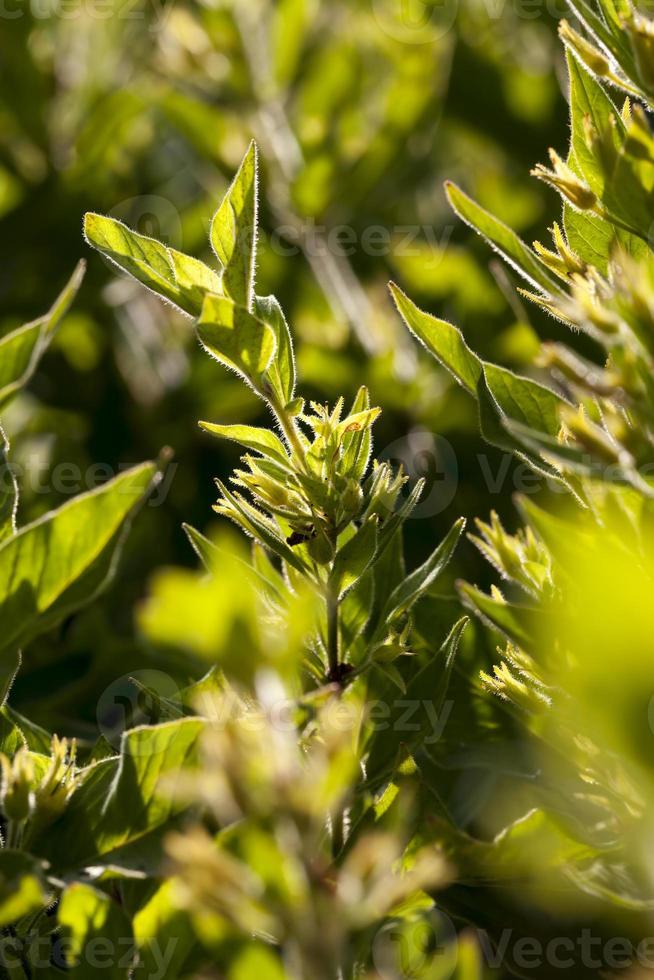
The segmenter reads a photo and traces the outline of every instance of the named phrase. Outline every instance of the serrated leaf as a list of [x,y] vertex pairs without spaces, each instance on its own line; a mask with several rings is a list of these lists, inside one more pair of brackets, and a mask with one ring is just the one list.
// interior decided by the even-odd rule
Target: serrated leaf
[[252,142],[231,185],[212,219],[210,234],[211,245],[222,267],[222,289],[236,303],[250,310],[253,302],[256,252],[257,220],[257,146]]
[[340,598],[359,580],[375,557],[377,546],[378,531],[376,518],[365,522],[345,544],[337,551],[330,580],[330,586]]
[[[109,980],[126,980],[129,974],[130,952],[134,949],[132,928],[127,916],[119,904],[104,893],[86,884],[75,882],[64,889],[57,912],[59,925],[66,940],[67,975],[74,980],[91,980],[100,973]],[[95,948],[99,940],[101,944],[100,949]],[[102,969],[97,969],[101,961]]]
[[523,242],[512,229],[478,205],[455,185],[448,181],[446,188],[448,199],[455,212],[469,225],[481,235],[514,268],[533,286],[547,294],[557,295],[561,293],[560,287],[538,259],[536,253]]
[[11,332],[0,339],[0,408],[3,408],[30,379],[62,320],[73,301],[81,284],[85,270],[85,264],[82,260],[77,265],[73,274],[47,314]]
[[267,371],[275,352],[275,337],[271,328],[249,312],[246,308],[225,297],[206,295],[197,324],[197,330],[200,341],[208,352],[227,367],[237,372],[263,396],[264,381],[263,374]]
[[248,449],[271,459],[285,467],[289,467],[289,457],[281,440],[275,433],[268,429],[236,424],[228,425],[223,425],[200,421],[199,424],[202,429],[215,436],[236,442]]

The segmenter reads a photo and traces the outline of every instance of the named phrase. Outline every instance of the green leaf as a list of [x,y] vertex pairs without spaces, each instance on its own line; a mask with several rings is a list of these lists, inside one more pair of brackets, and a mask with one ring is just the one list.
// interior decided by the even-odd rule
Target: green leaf
[[271,328],[241,305],[237,305],[228,298],[211,295],[207,295],[203,304],[197,327],[199,339],[207,351],[225,366],[235,371],[254,387],[258,394],[263,395],[265,381],[263,374],[268,368],[275,352],[275,336]]
[[[195,934],[188,913],[179,909],[173,902],[172,896],[175,886],[175,879],[168,879],[157,889],[148,901],[135,915],[133,921],[134,934],[139,954],[136,975],[146,977],[156,976],[161,967],[161,959],[165,957],[167,964],[167,977],[183,976],[182,969],[197,945]],[[171,951],[170,957],[166,954]]]
[[68,968],[65,974],[75,980],[92,980],[100,974],[108,980],[126,980],[129,973],[130,960],[129,953],[133,946],[133,935],[130,922],[120,905],[104,893],[86,884],[75,882],[64,890],[58,909],[58,921],[65,939]]
[[250,942],[234,959],[230,966],[226,980],[278,980],[289,980],[278,955],[261,943]]
[[0,543],[6,538],[12,536],[16,530],[16,515],[18,504],[18,486],[8,455],[10,446],[3,429],[0,425],[0,474],[1,478],[0,489]]
[[445,568],[453,555],[465,525],[465,518],[460,518],[454,524],[446,536],[429,558],[402,581],[395,589],[388,600],[381,617],[381,626],[388,624],[401,615],[409,611],[412,606],[430,587]]
[[49,899],[41,863],[35,858],[23,852],[3,848],[0,852],[0,927],[5,927],[25,916],[40,910],[48,903]]
[[213,572],[218,554],[218,549],[209,539],[191,525],[184,523],[182,526],[194,550],[203,563],[208,572]]
[[458,589],[463,603],[480,617],[487,625],[504,633],[511,642],[527,650],[532,647],[534,632],[534,617],[538,614],[534,608],[500,601],[484,593],[480,590],[466,583],[458,583]]
[[276,352],[275,357],[268,371],[268,378],[271,385],[279,393],[281,404],[286,405],[293,401],[296,379],[296,370],[292,339],[289,327],[280,304],[274,296],[260,297],[254,296],[254,311],[258,318],[268,325],[274,332],[276,343]]
[[48,828],[38,840],[29,843],[58,870],[75,869],[98,863],[111,863],[111,854],[164,826],[186,806],[160,785],[167,773],[175,774],[194,763],[199,737],[206,724],[202,719],[187,717],[152,726],[141,726],[122,735],[120,755],[96,763],[87,769],[80,787],[75,791],[63,816]]
[[[623,125],[616,112],[612,102],[599,82],[587,71],[582,68],[569,51],[567,60],[570,83],[571,131],[571,147],[579,167],[581,175],[594,193],[601,197],[603,193],[606,175],[602,162],[592,148],[587,139],[584,126],[586,121],[593,125],[598,134],[609,134],[616,154],[620,144],[618,129],[623,130]],[[618,126],[611,123],[612,118]]]
[[114,567],[122,532],[128,520],[151,487],[157,471],[155,465],[148,463],[129,470],[100,487],[78,497],[20,530],[0,545],[0,619],[3,624],[0,648],[5,657],[91,599],[105,583]]
[[395,284],[391,283],[390,288],[399,311],[410,330],[467,391],[476,397],[481,407],[481,420],[489,439],[502,448],[507,448],[506,433],[498,432],[493,438],[486,422],[488,417],[482,409],[512,419],[536,431],[556,436],[560,428],[559,409],[567,403],[552,390],[527,378],[516,375],[504,368],[481,360],[467,345],[458,328],[419,309]]
[[217,437],[235,441],[249,449],[271,459],[285,467],[289,467],[289,458],[283,443],[275,433],[268,429],[236,424],[232,425],[223,425],[200,421],[199,424],[202,429]]
[[[464,615],[453,627],[437,654],[431,656],[429,661],[410,679],[403,700],[389,699],[390,712],[377,729],[373,731],[369,742],[366,770],[368,784],[375,786],[392,774],[393,770],[419,745],[429,736],[431,727],[442,711],[461,637],[470,620]],[[425,709],[414,713],[411,725],[405,724],[407,706],[410,702]]]
[[339,597],[343,596],[362,576],[374,558],[377,550],[377,543],[378,535],[376,519],[369,519],[346,542],[336,554],[330,581],[330,586]]
[[258,201],[257,194],[257,146],[252,142],[231,185],[212,220],[210,234],[211,245],[222,266],[222,289],[236,303],[251,311],[253,302],[255,269]]
[[277,555],[298,571],[304,574],[306,570],[304,564],[291,548],[279,535],[278,531],[251,505],[238,494],[233,494],[218,480],[217,485],[233,513],[234,519],[242,526],[244,530],[270,551]]
[[[346,431],[342,440],[343,459],[341,471],[358,481],[362,479],[368,466],[372,444],[372,438],[370,426],[364,426],[356,430]],[[349,416],[370,410],[370,402],[368,390],[365,386],[361,386],[356,394]]]
[[34,321],[15,330],[0,339],[0,408],[4,407],[31,378],[42,356],[73,301],[84,277],[85,263],[80,261],[67,284],[59,295],[48,313]]
[[218,275],[198,260],[167,248],[163,243],[133,231],[118,220],[89,212],[84,218],[84,232],[87,242],[107,257],[116,265],[153,291],[171,302],[181,310],[192,316],[199,314],[206,291],[219,292],[221,287]]
[[547,294],[561,294],[561,290],[555,279],[549,274],[534,252],[517,236],[513,230],[486,211],[465,194],[454,184],[446,182],[446,191],[450,204],[459,216],[489,242],[507,262],[534,286]]

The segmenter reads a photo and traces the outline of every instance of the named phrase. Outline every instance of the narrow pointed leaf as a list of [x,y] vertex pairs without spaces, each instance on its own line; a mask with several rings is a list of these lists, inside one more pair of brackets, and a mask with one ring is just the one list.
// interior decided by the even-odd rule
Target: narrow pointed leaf
[[202,429],[215,436],[236,442],[248,449],[271,459],[285,467],[289,465],[289,458],[283,443],[275,433],[268,429],[236,424],[232,425],[223,425],[202,421],[198,423]]
[[538,259],[535,252],[530,248],[506,225],[481,207],[455,185],[449,182],[445,185],[449,202],[459,217],[476,231],[515,269],[534,286],[547,294],[560,294],[560,287]]
[[382,624],[390,622],[399,616],[409,611],[411,607],[434,582],[446,567],[453,555],[465,525],[465,519],[460,518],[455,523],[441,543],[423,565],[413,571],[398,585],[389,598],[381,618]]
[[253,298],[256,250],[257,220],[257,150],[253,141],[250,146],[232,183],[212,220],[210,235],[211,245],[222,266],[222,285],[224,292],[239,304],[251,310]]
[[42,356],[53,337],[61,321],[67,312],[81,284],[85,270],[85,263],[81,261],[66,285],[47,314],[13,331],[0,339],[0,408],[4,407],[31,378]]
[[341,548],[336,555],[330,585],[339,596],[343,596],[364,573],[374,558],[377,550],[377,521],[373,519],[363,524],[356,532]]
[[260,297],[254,296],[254,311],[258,318],[268,325],[274,332],[276,343],[276,352],[275,357],[268,371],[268,376],[271,384],[279,393],[282,404],[286,405],[293,400],[296,380],[296,367],[291,334],[281,306],[274,296]]

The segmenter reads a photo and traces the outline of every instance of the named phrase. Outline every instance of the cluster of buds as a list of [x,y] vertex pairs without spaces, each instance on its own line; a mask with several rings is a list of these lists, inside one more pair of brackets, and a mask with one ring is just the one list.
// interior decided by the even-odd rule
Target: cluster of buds
[[492,675],[482,671],[480,676],[483,687],[488,691],[506,701],[510,702],[530,714],[541,714],[550,708],[552,701],[548,690],[534,670],[534,664],[530,657],[521,650],[509,644],[504,652],[498,651],[503,658],[499,663],[494,665]]
[[551,557],[547,548],[534,534],[531,528],[519,529],[515,535],[511,535],[506,532],[496,512],[492,510],[489,524],[477,519],[476,524],[481,536],[469,535],[470,539],[503,577],[520,585],[533,596],[540,597],[550,594],[553,587],[551,564]]
[[582,211],[594,210],[598,203],[597,196],[588,186],[561,158],[554,149],[550,148],[549,153],[552,170],[539,163],[532,169],[531,174],[554,188],[576,209]]
[[47,827],[64,812],[79,780],[76,764],[76,743],[56,736],[52,738],[50,758],[33,753],[26,747],[21,747],[11,759],[4,754],[0,754],[0,767],[2,774],[2,786],[0,792],[0,808],[8,826],[8,838],[11,844],[16,845],[21,841],[25,827],[29,824],[31,830]]
[[[218,481],[221,497],[214,510],[231,518],[247,532],[268,545],[278,539],[321,567],[333,560],[338,536],[353,521],[364,520],[374,514],[386,517],[391,511],[405,478],[393,474],[388,465],[378,466],[364,483],[371,450],[371,427],[380,413],[379,409],[370,407],[367,389],[361,387],[349,413],[343,416],[344,402],[340,398],[333,409],[311,402],[308,411],[301,410],[294,417],[293,431],[298,450],[287,449],[274,433],[265,432],[265,444],[254,445],[259,455],[246,454],[241,458],[245,466],[236,470],[232,481],[235,492]],[[204,429],[219,436],[229,436],[229,427],[203,423]]]
[[564,281],[568,281],[572,276],[585,273],[587,266],[570,248],[566,241],[559,224],[555,222],[550,230],[556,251],[547,248],[537,241],[533,243],[534,249],[547,267]]
[[622,17],[622,25],[627,35],[634,61],[638,81],[644,92],[650,93],[654,92],[654,21],[629,5]]
[[275,717],[275,705],[283,692],[271,675],[258,683],[258,700],[246,703],[234,697],[215,706],[215,718],[222,718],[205,735],[200,772],[188,775],[182,792],[209,810],[223,829],[219,843],[203,828],[168,836],[166,847],[172,863],[175,899],[185,909],[229,923],[240,932],[273,938],[296,975],[328,980],[337,974],[344,952],[351,944],[351,937],[379,921],[417,889],[438,886],[447,881],[448,869],[440,852],[433,846],[415,850],[410,859],[403,858],[406,842],[388,831],[363,834],[336,866],[329,849],[324,818],[341,807],[359,777],[356,743],[362,718],[361,705],[355,700],[330,699],[320,704],[301,732],[291,720]]

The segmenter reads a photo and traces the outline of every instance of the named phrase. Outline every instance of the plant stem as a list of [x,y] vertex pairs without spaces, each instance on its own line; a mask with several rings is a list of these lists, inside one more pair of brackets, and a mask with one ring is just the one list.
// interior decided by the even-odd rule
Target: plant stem
[[327,612],[327,653],[330,677],[334,680],[338,680],[339,664],[338,622],[339,610],[339,603],[338,598],[330,587],[328,590],[326,598]]

